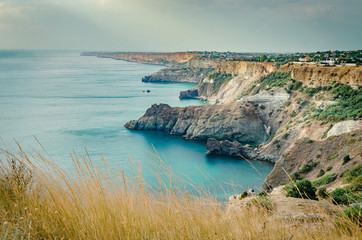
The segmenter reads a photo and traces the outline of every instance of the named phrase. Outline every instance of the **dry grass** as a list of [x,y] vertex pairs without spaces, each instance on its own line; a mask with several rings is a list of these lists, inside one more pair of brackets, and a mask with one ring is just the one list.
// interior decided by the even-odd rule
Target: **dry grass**
[[2,149],[0,156],[0,239],[359,239],[361,232],[359,226],[351,222],[346,218],[335,218],[326,216],[325,220],[320,227],[312,227],[307,223],[301,223],[293,228],[277,219],[268,220],[271,212],[256,206],[241,209],[237,208],[227,211],[225,206],[200,188],[194,188],[199,193],[192,195],[187,190],[191,187],[185,185],[184,181],[173,174],[167,165],[157,154],[153,154],[155,175],[160,183],[156,186],[150,186],[142,179],[142,167],[136,162],[130,162],[134,170],[133,176],[126,176],[122,169],[114,169],[104,160],[101,166],[92,162],[88,155],[83,157],[72,154],[76,174],[71,174],[61,169],[39,153],[27,154],[20,147],[15,154]]

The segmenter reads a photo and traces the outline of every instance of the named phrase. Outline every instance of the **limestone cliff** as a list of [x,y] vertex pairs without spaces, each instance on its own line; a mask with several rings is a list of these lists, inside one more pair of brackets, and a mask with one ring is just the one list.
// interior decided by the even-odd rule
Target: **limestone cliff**
[[141,80],[144,82],[185,82],[198,83],[204,78],[209,75],[210,72],[214,70],[214,68],[218,66],[220,62],[219,60],[215,60],[207,59],[203,60],[194,58],[186,62],[173,64],[166,68],[162,69],[159,71],[150,75],[146,76]]
[[234,101],[238,99],[242,93],[248,89],[253,84],[262,77],[276,70],[276,68],[273,63],[268,63],[237,61],[225,61],[220,64],[217,68],[201,81],[196,88],[194,89],[198,91],[199,97],[211,102],[218,102],[225,103]]
[[133,62],[148,64],[167,65],[171,65],[177,63],[181,63],[186,62],[193,58],[194,54],[186,52],[163,53],[161,52],[84,52],[80,54],[83,56],[96,56],[102,58],[110,58],[118,60],[123,60]]
[[280,71],[291,72],[291,77],[296,80],[304,83],[308,83],[314,81],[320,83],[318,84],[327,85],[334,81],[339,82],[344,84],[348,84],[355,88],[362,85],[362,66],[320,66],[309,64],[286,64],[281,67]]
[[160,130],[168,132],[171,134],[180,135],[187,139],[202,140],[206,140],[209,138],[214,138],[220,140],[228,139],[243,142],[250,142],[259,143],[265,141],[268,137],[264,125],[255,113],[253,107],[249,104],[245,102],[234,102],[234,103],[215,105],[208,105],[184,107],[171,107],[165,104],[155,104],[147,110],[144,116],[137,120],[130,121],[124,126],[130,129],[143,130]]

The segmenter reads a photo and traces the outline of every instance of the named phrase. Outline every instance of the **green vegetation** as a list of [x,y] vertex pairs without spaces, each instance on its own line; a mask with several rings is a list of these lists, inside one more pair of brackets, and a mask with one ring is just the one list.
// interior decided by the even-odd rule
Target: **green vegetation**
[[294,181],[298,180],[302,180],[304,178],[297,172],[293,172],[290,176],[290,178]]
[[221,87],[223,85],[233,78],[235,76],[232,74],[220,72],[216,72],[214,73],[213,73],[208,76],[209,78],[214,80],[213,87],[214,90],[213,91],[214,93],[218,92],[218,91]]
[[308,198],[313,200],[317,200],[316,191],[316,189],[309,180],[305,179],[301,180],[297,180],[295,183],[291,182],[283,188],[287,191],[287,197],[304,198]]
[[323,134],[321,137],[321,139],[325,139],[326,138],[329,131],[333,126],[333,124],[330,124],[328,128]]
[[361,202],[362,200],[362,164],[359,164],[353,168],[345,171],[342,174],[344,181],[342,182],[350,184],[346,187],[342,188],[338,188],[331,192],[331,195],[335,203],[338,204],[349,205],[350,203]]
[[332,166],[328,166],[326,170],[327,172],[331,170],[332,170],[333,167]]
[[344,213],[351,219],[351,221],[357,224],[361,227],[362,227],[362,211],[360,206],[358,205],[354,205],[356,206],[352,206],[345,210],[344,209]]
[[332,173],[328,174],[315,180],[314,182],[313,180],[313,185],[317,187],[321,186],[322,185],[328,184],[332,182],[336,179],[336,175],[335,173]]
[[328,160],[332,160],[338,157],[338,154],[336,153],[328,157]]
[[318,189],[317,194],[319,197],[323,198],[327,198],[329,196],[327,192],[326,187],[322,187]]
[[248,195],[247,191],[245,191],[240,195],[239,200],[246,198]]
[[342,175],[344,179],[344,183],[349,183],[353,181],[356,178],[362,175],[362,164],[358,164],[358,165],[351,169],[347,170],[346,171],[342,173]]
[[334,96],[332,99],[338,101],[334,104],[329,105],[323,110],[316,112],[313,117],[318,120],[333,122],[343,121],[350,119],[358,119],[362,117],[362,87],[360,87],[356,90],[351,88],[351,86],[339,83],[336,83],[331,91]]
[[290,72],[286,73],[280,72],[273,72],[265,76],[260,79],[260,85],[258,86],[253,86],[249,91],[249,92],[253,91],[253,94],[257,94],[258,93],[262,90],[264,89],[268,90],[274,87],[284,87],[288,82],[292,80]]
[[317,166],[319,163],[319,161],[313,161],[311,158],[299,171],[299,173],[304,174],[305,174],[313,170],[313,168]]
[[347,156],[344,156],[342,165],[344,165],[351,160],[350,156],[349,155],[345,155]]
[[251,200],[251,205],[252,205],[263,208],[268,211],[272,211],[274,209],[272,203],[272,201],[268,198],[265,196],[257,196],[257,198]]
[[321,168],[317,176],[318,177],[320,177],[324,175],[325,173],[326,172],[322,169]]

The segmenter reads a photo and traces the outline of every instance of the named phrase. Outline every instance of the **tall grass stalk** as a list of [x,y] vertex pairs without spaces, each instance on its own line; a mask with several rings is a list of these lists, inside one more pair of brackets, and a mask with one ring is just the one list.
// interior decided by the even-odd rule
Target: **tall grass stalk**
[[[175,174],[157,152],[152,153],[154,174],[158,181],[157,185],[148,184],[143,178],[143,170],[141,164],[133,159],[129,160],[133,173],[130,177],[120,168],[114,168],[105,159],[100,163],[93,162],[87,152],[84,157],[72,152],[71,156],[74,165],[75,173],[69,173],[38,152],[26,153],[20,146],[15,152],[0,149],[0,239],[348,239],[361,237],[360,227],[344,217],[337,218],[326,216],[322,226],[318,228],[312,228],[305,222],[293,227],[285,225],[283,221],[276,219],[270,220],[270,212],[262,207],[236,208],[229,209],[201,187],[192,186]],[[193,189],[192,194],[188,189]]]

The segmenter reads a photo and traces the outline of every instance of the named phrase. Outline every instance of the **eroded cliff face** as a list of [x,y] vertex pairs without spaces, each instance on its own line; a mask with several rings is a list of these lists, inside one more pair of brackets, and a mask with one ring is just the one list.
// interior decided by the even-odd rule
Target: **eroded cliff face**
[[177,63],[181,63],[186,62],[193,58],[194,54],[186,52],[163,53],[157,52],[152,53],[152,52],[110,52],[106,53],[98,52],[85,52],[81,54],[84,56],[96,56],[102,58],[110,58],[119,60],[123,60],[133,62],[148,64],[167,65],[171,65]]
[[[217,68],[201,81],[195,89],[197,90],[200,97],[210,102],[228,103],[237,100],[248,88],[262,77],[276,70],[276,69],[273,63],[256,62],[236,61],[225,61],[220,64]],[[222,78],[223,74],[226,76],[231,76],[228,78]],[[214,74],[217,77],[213,78]],[[224,81],[222,82],[216,82],[218,81]]]
[[281,67],[280,71],[286,72],[290,72],[293,79],[300,81],[304,83],[308,83],[312,81],[315,81],[323,85],[327,85],[334,81],[339,82],[344,84],[348,84],[355,88],[362,85],[362,66],[320,66],[308,64],[286,64]]
[[173,108],[166,104],[155,104],[147,110],[144,116],[137,120],[130,121],[124,126],[130,129],[143,130],[159,130],[168,132],[171,134],[182,136],[187,139],[202,140],[206,140],[209,138],[214,138],[220,140],[233,140],[243,142],[250,142],[259,143],[265,141],[268,137],[264,125],[255,113],[253,107],[249,104],[245,102],[234,102],[234,103],[215,105],[208,105],[184,107],[175,107]]
[[144,82],[183,82],[198,83],[204,78],[210,74],[214,69],[216,67],[220,64],[220,60],[209,60],[211,59],[202,60],[194,58],[186,62],[174,64],[171,65],[167,68],[162,69],[159,71],[150,75],[146,76],[141,80]]

